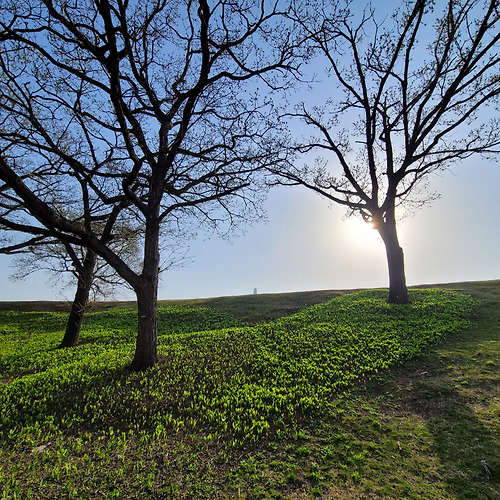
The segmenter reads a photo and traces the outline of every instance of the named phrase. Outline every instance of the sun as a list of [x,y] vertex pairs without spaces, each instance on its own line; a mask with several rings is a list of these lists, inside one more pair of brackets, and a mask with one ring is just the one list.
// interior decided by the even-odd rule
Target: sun
[[366,248],[373,248],[380,247],[382,241],[377,231],[374,227],[372,223],[367,223],[358,219],[348,219],[343,222],[346,239],[352,244]]

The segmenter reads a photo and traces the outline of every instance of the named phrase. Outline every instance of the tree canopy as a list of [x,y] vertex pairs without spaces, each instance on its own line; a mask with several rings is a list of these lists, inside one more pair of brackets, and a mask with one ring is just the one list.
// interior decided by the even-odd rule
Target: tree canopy
[[300,120],[312,134],[291,147],[300,154],[320,152],[319,165],[300,167],[300,159],[295,158],[286,169],[277,172],[285,184],[300,184],[345,207],[378,230],[386,246],[390,280],[389,300],[395,303],[408,301],[403,256],[396,230],[397,210],[406,209],[433,199],[427,185],[429,174],[476,154],[489,155],[498,153],[500,146],[500,129],[497,115],[500,90],[499,65],[499,4],[497,0],[447,0],[437,1],[418,0],[402,4],[396,8],[350,3],[341,16],[327,8],[310,12],[297,9],[291,14],[308,34],[308,42],[326,69],[322,76],[331,84],[328,95],[314,106],[305,101],[285,116]]
[[[122,0],[78,0],[70,4],[31,0],[21,3],[5,0],[0,1],[0,164],[1,194],[5,210],[0,221],[7,228],[85,246],[105,260],[136,291],[138,303],[138,340],[133,365],[139,369],[156,363],[156,310],[160,243],[162,228],[184,224],[193,218],[216,225],[247,220],[258,211],[262,190],[258,188],[256,173],[278,160],[276,151],[268,145],[271,135],[278,133],[268,120],[272,93],[289,85],[288,75],[293,74],[297,45],[279,4],[252,1],[211,3],[201,0],[127,2]],[[113,224],[120,218],[144,230],[142,268],[133,269],[95,228],[106,226],[111,240]],[[23,206],[28,214],[8,209],[10,202]]]

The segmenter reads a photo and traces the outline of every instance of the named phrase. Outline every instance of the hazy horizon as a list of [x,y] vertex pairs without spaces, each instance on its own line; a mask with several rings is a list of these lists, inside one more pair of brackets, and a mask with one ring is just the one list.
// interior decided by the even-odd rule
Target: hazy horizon
[[[260,223],[250,227],[245,235],[230,242],[217,238],[195,240],[191,246],[192,265],[164,274],[160,286],[158,300],[189,299],[252,294],[255,287],[259,293],[284,293],[305,291],[388,287],[388,280],[384,246],[376,232],[355,219],[344,220],[344,212],[340,206],[329,207],[328,201],[302,187],[273,189],[266,203],[268,224]],[[462,165],[457,165],[454,171],[432,176],[430,189],[442,194],[441,198],[433,202],[399,224],[400,241],[404,251],[408,286],[417,285],[500,279],[500,263],[498,256],[500,237],[497,218],[500,188],[500,170],[494,162],[469,160]],[[0,301],[39,300],[73,300],[73,287],[61,289],[48,282],[46,274],[39,272],[20,282],[9,282],[11,257],[0,256]],[[134,300],[134,294],[125,288],[123,293],[103,300]]]

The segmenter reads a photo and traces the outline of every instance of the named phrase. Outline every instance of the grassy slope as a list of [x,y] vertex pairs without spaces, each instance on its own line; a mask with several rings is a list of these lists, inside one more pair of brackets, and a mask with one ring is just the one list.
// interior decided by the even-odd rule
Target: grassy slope
[[[446,339],[423,356],[381,378],[367,388],[358,390],[349,401],[338,402],[340,406],[345,405],[346,411],[335,425],[346,444],[362,450],[375,444],[377,452],[352,468],[362,470],[359,481],[348,482],[344,486],[333,485],[322,493],[322,498],[383,498],[474,499],[485,498],[500,499],[500,281],[434,285],[470,294],[481,301],[477,322],[467,329]],[[370,432],[363,428],[364,423],[375,425],[374,440],[366,439]],[[335,435],[335,431],[327,428],[324,432],[327,438]],[[487,475],[481,460],[484,460],[491,476]],[[298,495],[293,498],[307,498],[307,495]]]
[[[94,460],[99,450],[110,473],[123,483],[146,482],[151,465],[161,463],[165,475],[176,477],[176,487],[158,498],[197,498],[347,498],[500,498],[500,281],[494,282],[439,285],[468,293],[481,300],[477,322],[461,333],[451,336],[419,358],[338,399],[328,416],[302,429],[283,441],[261,443],[257,446],[228,451],[216,443],[189,443],[181,433],[161,449],[151,447],[150,454],[144,452],[146,438],[124,438],[124,454],[134,466],[129,469],[117,467],[123,460],[118,456],[106,456],[106,443],[90,443],[91,436],[83,436],[80,445]],[[329,299],[341,292],[324,291],[299,294],[284,294],[197,300],[197,304],[227,310],[247,321],[256,322],[286,315],[311,304]],[[109,492],[95,490],[87,497],[106,498]],[[485,462],[492,475],[489,479],[480,460]],[[67,457],[61,456],[61,463],[72,463]],[[14,457],[20,460],[31,460],[30,456]],[[84,454],[79,466],[86,466]],[[49,448],[56,444],[49,440]],[[41,305],[30,304],[35,309]]]
[[[251,323],[255,323],[274,319],[294,313],[306,307],[329,300],[334,297],[348,293],[354,290],[335,291],[327,290],[325,291],[317,291],[286,293],[249,295],[243,296],[234,296],[200,299],[159,301],[159,306],[172,305],[186,305],[212,307],[231,314]],[[34,311],[38,312],[51,311],[69,312],[70,304],[66,302],[56,301],[32,301],[16,302],[0,301],[0,310],[23,311]],[[113,308],[130,308],[135,307],[135,302],[94,302],[90,304],[91,311],[101,311]]]
[[[294,488],[284,497],[296,499],[319,497],[327,499],[400,498],[429,499],[500,499],[500,280],[431,285],[466,293],[481,301],[477,321],[469,328],[448,338],[419,358],[382,376],[367,387],[355,390],[337,402],[337,411],[313,428],[306,429],[296,441],[283,444],[268,457],[269,450],[258,453],[244,471],[241,491],[251,491],[249,498],[269,496],[283,478]],[[490,475],[485,471],[482,461],[486,464]]]

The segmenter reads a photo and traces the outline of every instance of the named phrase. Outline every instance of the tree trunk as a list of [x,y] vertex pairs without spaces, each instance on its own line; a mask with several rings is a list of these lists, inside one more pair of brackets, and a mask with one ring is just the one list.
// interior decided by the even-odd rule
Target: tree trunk
[[77,288],[67,324],[65,334],[60,345],[61,348],[77,346],[78,344],[85,311],[88,301],[90,289],[93,283],[95,267],[97,260],[97,256],[92,250],[87,250],[85,256],[82,266],[82,270],[78,275]]
[[132,369],[139,371],[144,370],[154,365],[157,361],[157,302],[156,291],[153,286],[144,286],[144,288],[137,292],[138,318],[138,331],[136,344],[136,348],[132,365]]
[[158,217],[151,217],[146,220],[146,224],[143,271],[135,289],[137,298],[138,314],[138,328],[135,353],[131,368],[137,371],[142,371],[156,364],[157,360],[157,299],[159,272],[159,222]]
[[384,221],[379,229],[379,232],[385,245],[388,265],[389,277],[389,292],[388,303],[406,304],[409,303],[409,299],[404,268],[404,256],[403,251],[399,244],[396,227],[395,217],[387,217],[386,221]]

